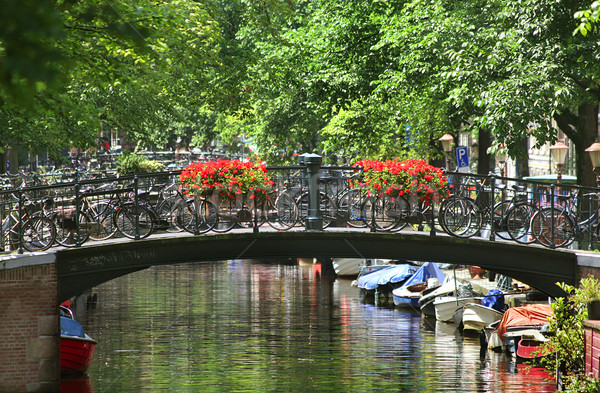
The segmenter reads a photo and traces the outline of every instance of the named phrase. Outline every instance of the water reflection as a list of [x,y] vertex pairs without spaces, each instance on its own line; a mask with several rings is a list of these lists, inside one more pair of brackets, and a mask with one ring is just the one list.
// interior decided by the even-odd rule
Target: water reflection
[[452,325],[423,319],[415,312],[381,308],[360,303],[357,289],[350,286],[350,281],[341,280],[328,284],[314,278],[312,269],[286,265],[275,265],[238,261],[157,267],[120,278],[94,289],[98,296],[97,308],[78,316],[89,334],[99,342],[94,359],[88,373],[96,392],[303,392],[505,392],[554,391],[552,383],[525,374],[521,367],[511,367],[501,355],[485,352],[481,357],[478,338],[462,337]]

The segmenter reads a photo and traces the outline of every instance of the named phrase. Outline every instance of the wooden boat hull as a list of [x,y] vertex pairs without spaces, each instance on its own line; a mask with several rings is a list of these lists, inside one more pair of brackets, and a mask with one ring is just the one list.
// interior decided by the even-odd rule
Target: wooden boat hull
[[61,336],[61,373],[85,373],[91,362],[95,348],[97,343],[87,335],[84,338],[71,336]]

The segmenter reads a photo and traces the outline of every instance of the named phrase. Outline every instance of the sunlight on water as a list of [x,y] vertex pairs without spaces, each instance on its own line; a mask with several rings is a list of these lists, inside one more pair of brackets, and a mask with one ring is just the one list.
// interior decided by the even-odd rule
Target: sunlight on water
[[247,260],[157,267],[123,277],[93,289],[99,295],[97,308],[78,315],[88,333],[99,343],[88,373],[94,392],[463,392],[554,392],[554,382],[545,380],[545,374],[510,361],[503,356],[489,352],[480,353],[478,338],[460,336],[453,325],[422,319],[418,313],[374,307],[358,301],[358,289],[351,287],[348,280],[337,280],[333,286],[324,285],[313,277],[311,269],[295,266],[262,264]]

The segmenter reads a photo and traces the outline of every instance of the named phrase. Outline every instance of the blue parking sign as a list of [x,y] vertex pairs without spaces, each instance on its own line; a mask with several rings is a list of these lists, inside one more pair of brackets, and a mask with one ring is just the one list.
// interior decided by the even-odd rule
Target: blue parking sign
[[467,147],[463,146],[458,146],[460,147],[456,147],[456,158],[457,166],[459,169],[464,168],[468,168],[469,166],[469,160],[468,151]]

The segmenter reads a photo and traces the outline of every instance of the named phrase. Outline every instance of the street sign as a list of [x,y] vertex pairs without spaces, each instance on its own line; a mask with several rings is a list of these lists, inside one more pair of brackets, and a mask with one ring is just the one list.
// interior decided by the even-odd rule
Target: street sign
[[455,148],[456,152],[456,157],[457,167],[459,172],[467,172],[469,168],[469,160],[468,151],[467,147],[463,146],[459,146]]

